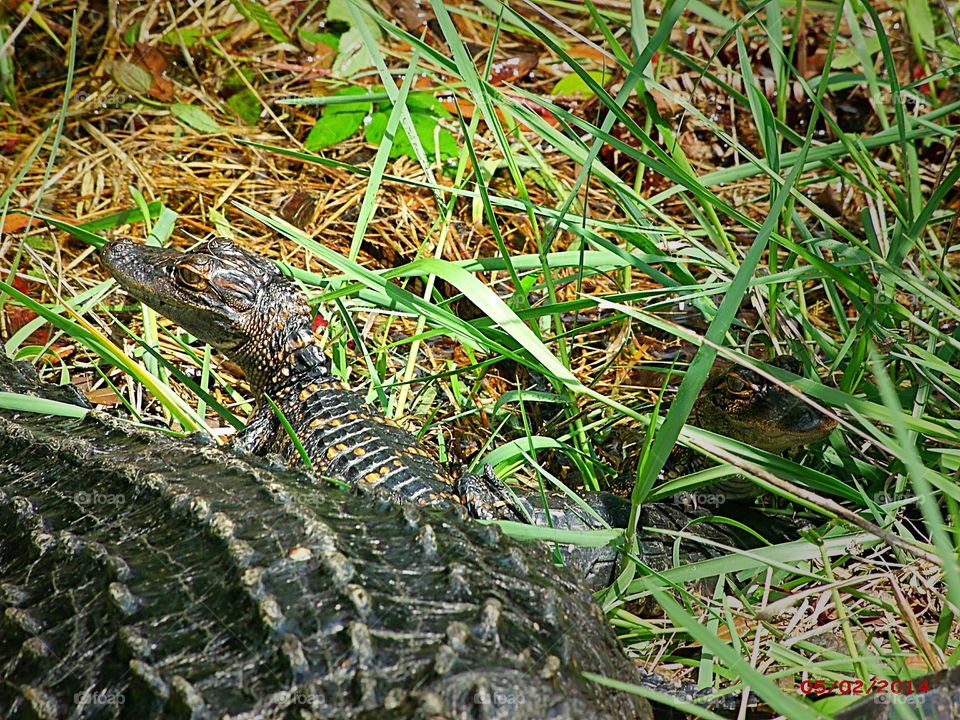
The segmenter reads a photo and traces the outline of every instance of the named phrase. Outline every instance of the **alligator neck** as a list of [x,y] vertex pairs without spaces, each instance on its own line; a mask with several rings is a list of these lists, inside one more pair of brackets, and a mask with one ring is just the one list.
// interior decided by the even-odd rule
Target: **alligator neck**
[[331,379],[329,362],[310,326],[298,323],[293,327],[284,327],[256,344],[235,354],[235,358],[244,371],[256,399],[261,403],[265,394],[279,404],[281,410],[286,411],[285,405],[289,402],[296,403],[299,390],[319,381]]

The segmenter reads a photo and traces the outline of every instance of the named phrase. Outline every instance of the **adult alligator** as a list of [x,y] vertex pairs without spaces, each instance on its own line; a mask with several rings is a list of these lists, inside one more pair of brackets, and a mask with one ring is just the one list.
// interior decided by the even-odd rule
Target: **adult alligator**
[[[647,702],[584,679],[583,671],[633,682],[638,677],[589,592],[564,569],[555,567],[542,546],[505,539],[495,528],[468,521],[462,509],[400,506],[386,493],[350,494],[259,458],[139,429],[93,410],[80,420],[0,410],[0,717],[61,718],[421,718],[650,718]],[[31,368],[0,358],[0,389],[78,403],[71,391],[37,384]]]

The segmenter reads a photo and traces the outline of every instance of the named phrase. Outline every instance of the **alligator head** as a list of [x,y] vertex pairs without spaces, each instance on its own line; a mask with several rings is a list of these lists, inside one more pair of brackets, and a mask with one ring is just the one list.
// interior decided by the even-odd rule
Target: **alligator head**
[[[777,386],[751,369],[733,365],[711,375],[701,392],[693,411],[691,421],[701,428],[727,436],[772,453],[778,453],[810,444],[826,437],[836,426],[836,421],[821,414],[801,399]],[[769,364],[796,374],[800,374],[800,363],[792,356],[781,356],[772,360]]]
[[230,240],[221,238],[205,242],[186,252],[134,243],[128,239],[118,239],[105,244],[99,255],[110,273],[129,294],[175,322],[194,336],[218,349],[242,368],[256,394],[290,362],[290,354],[312,343],[310,310],[305,297],[292,280],[284,275],[271,261],[244,250]]

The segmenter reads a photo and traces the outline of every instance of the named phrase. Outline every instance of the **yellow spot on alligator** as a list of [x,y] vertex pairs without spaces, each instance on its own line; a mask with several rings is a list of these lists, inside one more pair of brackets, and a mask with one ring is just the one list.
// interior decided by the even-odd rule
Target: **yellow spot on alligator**
[[401,459],[397,458],[396,457],[393,461],[393,465],[396,467],[402,467],[403,463]]
[[353,421],[357,420],[359,418],[358,417],[357,413],[349,413],[347,417],[348,420]]
[[344,443],[337,443],[336,448],[337,452],[343,452],[347,450],[347,445]]
[[305,402],[310,397],[312,393],[309,389],[305,389],[299,394],[299,398],[301,402]]
[[324,418],[318,417],[311,421],[309,425],[310,428],[315,429],[319,427],[324,424]]
[[389,471],[389,467],[386,465],[382,465],[378,472],[382,474],[387,474]]
[[358,447],[354,449],[354,455],[357,456],[361,456],[365,454],[365,450],[361,447]]
[[373,483],[379,481],[381,478],[380,474],[376,472],[372,472],[364,475],[364,480],[369,483]]
[[333,460],[338,453],[337,449],[334,447],[329,447],[326,454],[328,460]]
[[290,371],[289,367],[283,367],[280,372],[285,377],[289,377],[290,375]]
[[334,418],[330,420],[330,424],[335,427],[341,425],[342,421],[338,418]]

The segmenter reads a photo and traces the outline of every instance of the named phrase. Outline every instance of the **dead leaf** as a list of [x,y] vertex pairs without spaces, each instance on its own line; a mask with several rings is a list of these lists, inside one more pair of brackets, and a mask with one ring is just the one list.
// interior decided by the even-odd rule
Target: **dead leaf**
[[103,387],[90,390],[84,392],[85,397],[91,404],[98,405],[119,405],[123,403],[122,399],[118,396],[114,390],[108,387]]
[[6,217],[3,222],[2,231],[4,234],[9,233],[16,232],[23,229],[28,225],[30,218],[28,215],[23,213],[12,211]]
[[[28,225],[30,218],[29,214],[19,209],[9,210],[1,229],[3,233],[9,233],[16,232],[23,229]],[[70,218],[50,212],[45,212],[48,217],[65,222],[71,222]],[[42,221],[36,219],[38,223]]]
[[504,60],[496,60],[491,64],[489,81],[495,85],[500,85],[520,79],[527,75],[538,65],[540,57],[539,53],[521,53]]
[[435,20],[435,15],[426,2],[419,0],[392,0],[389,4],[390,11],[394,17],[400,21],[408,32],[419,36],[431,21]]
[[280,207],[279,213],[281,217],[297,227],[301,229],[306,229],[313,220],[317,202],[315,197],[306,191],[299,189]]
[[135,46],[135,50],[133,60],[135,64],[148,72],[152,80],[148,92],[149,96],[161,102],[167,103],[172,101],[174,97],[174,84],[166,75],[170,65],[170,61],[164,53],[154,46],[138,42]]

